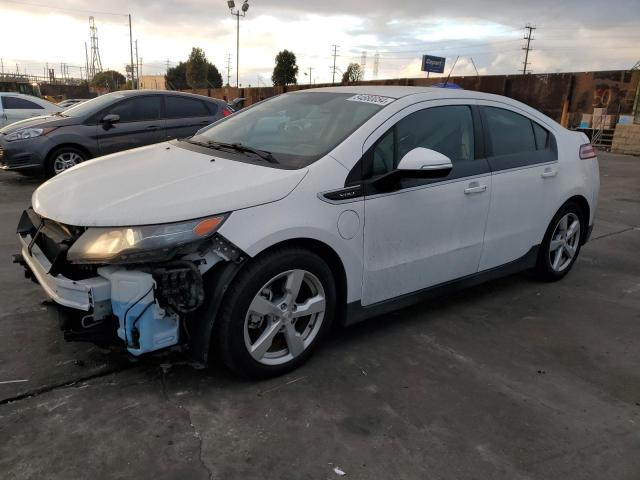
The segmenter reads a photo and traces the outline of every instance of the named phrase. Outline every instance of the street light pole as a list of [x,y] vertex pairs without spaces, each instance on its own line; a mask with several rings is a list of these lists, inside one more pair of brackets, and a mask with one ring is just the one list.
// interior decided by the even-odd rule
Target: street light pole
[[230,10],[231,15],[236,16],[237,24],[237,53],[236,58],[237,62],[236,71],[236,87],[239,88],[239,25],[240,25],[239,21],[241,16],[244,17],[249,8],[248,0],[244,0],[240,8],[235,9],[236,5],[234,0],[228,0],[227,3]]

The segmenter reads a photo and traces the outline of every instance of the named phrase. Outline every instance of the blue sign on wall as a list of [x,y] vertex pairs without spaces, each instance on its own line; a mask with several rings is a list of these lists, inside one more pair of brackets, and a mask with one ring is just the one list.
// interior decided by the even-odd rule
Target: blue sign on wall
[[421,70],[427,72],[440,73],[444,73],[446,58],[428,55],[423,55],[422,60],[422,66]]

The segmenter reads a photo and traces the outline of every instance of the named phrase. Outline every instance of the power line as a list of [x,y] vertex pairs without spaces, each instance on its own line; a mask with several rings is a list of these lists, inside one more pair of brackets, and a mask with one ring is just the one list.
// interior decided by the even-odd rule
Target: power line
[[127,14],[109,12],[89,10],[78,9],[61,7],[44,4],[36,3],[25,2],[13,0],[1,0],[5,3],[9,3],[33,7],[40,7],[49,9],[53,9],[72,12],[76,13],[100,15],[105,15],[122,16],[126,18]]
[[[529,53],[532,49],[530,46],[530,44],[533,39],[533,31],[537,28],[528,24],[524,27],[527,32],[524,37],[526,44],[523,48],[525,52],[525,58],[523,64],[523,75],[527,74],[527,69],[530,62],[528,61]],[[530,69],[528,73],[531,73]]]

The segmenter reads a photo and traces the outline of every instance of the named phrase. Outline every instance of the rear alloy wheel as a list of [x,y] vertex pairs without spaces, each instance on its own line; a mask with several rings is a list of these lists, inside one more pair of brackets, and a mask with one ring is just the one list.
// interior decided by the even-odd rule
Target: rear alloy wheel
[[330,327],[335,309],[335,284],[330,269],[321,258],[311,252],[300,249],[283,249],[269,254],[248,265],[230,288],[220,318],[216,319],[217,344],[224,363],[237,373],[252,377],[269,377],[284,373],[298,366],[308,358],[315,347]]
[[84,153],[77,149],[70,147],[65,147],[54,152],[50,157],[48,164],[47,172],[48,176],[55,176],[70,168],[79,164],[86,160]]
[[582,213],[579,207],[572,203],[568,203],[554,217],[543,240],[536,270],[542,279],[551,281],[558,280],[565,276],[570,270],[577,258],[581,247],[583,229],[582,218]]

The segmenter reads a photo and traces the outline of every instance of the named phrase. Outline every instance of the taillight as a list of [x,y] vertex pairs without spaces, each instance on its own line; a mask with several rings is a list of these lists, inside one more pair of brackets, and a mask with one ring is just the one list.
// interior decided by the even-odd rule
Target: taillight
[[226,117],[232,114],[233,112],[226,108],[224,108],[222,114],[223,112],[223,116]]
[[595,158],[597,155],[594,148],[593,147],[589,142],[588,144],[584,144],[580,146],[579,153],[579,157],[583,160],[588,159]]

